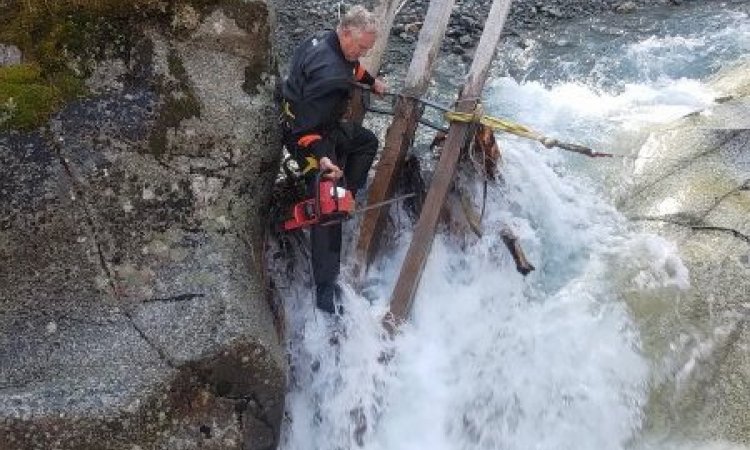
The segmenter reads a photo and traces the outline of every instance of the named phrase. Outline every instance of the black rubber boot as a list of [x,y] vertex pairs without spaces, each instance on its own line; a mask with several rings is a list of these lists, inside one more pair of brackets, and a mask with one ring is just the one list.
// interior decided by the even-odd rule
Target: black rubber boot
[[321,310],[330,314],[342,314],[343,310],[341,304],[341,288],[334,282],[324,282],[316,285],[316,306]]

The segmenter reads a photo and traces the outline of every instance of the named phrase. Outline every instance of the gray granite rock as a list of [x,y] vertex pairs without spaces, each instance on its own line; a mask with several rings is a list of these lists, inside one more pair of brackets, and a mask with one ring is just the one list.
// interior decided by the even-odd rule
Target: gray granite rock
[[93,95],[67,105],[42,129],[29,133],[8,132],[0,135],[0,258],[0,449],[275,449],[283,407],[286,373],[284,353],[271,308],[262,255],[270,192],[278,164],[280,144],[271,97],[270,14],[264,1],[250,1],[203,9],[196,23],[196,10],[181,9],[175,21],[187,32],[179,37],[153,26],[142,29],[133,53],[140,61],[101,61],[88,83]]
[[0,44],[0,67],[20,64],[22,60],[22,53],[19,48],[14,45]]
[[720,101],[705,111],[693,114],[654,132],[641,150],[641,155],[657,158],[637,160],[634,172],[635,194],[624,202],[623,208],[646,230],[656,232],[677,244],[682,259],[690,273],[690,287],[686,291],[631,295],[628,300],[635,316],[641,325],[646,350],[674,373],[656,382],[647,408],[648,428],[659,430],[680,428],[680,434],[696,439],[721,439],[731,442],[746,442],[750,436],[750,417],[746,406],[750,401],[750,360],[748,356],[750,307],[750,154],[750,67],[745,64],[716,76],[714,87],[722,93]]

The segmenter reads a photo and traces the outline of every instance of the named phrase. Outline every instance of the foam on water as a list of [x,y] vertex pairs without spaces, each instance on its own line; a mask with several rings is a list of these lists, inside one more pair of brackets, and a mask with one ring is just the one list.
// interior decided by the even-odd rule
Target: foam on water
[[[681,290],[689,287],[689,275],[674,244],[656,236],[632,232],[628,222],[615,208],[598,164],[616,168],[607,175],[622,174],[620,162],[584,159],[513,137],[499,136],[503,154],[502,182],[490,187],[483,236],[462,245],[449,235],[438,234],[427,263],[410,321],[393,341],[385,339],[380,322],[410,236],[409,230],[401,230],[398,249],[371,270],[366,301],[345,284],[345,316],[337,321],[313,311],[310,295],[304,289],[287,309],[290,326],[293,373],[281,448],[289,450],[365,448],[374,450],[425,449],[541,449],[612,450],[628,448],[641,439],[652,368],[622,291]],[[638,154],[648,126],[667,122],[710,105],[715,94],[698,79],[665,76],[628,80],[614,91],[572,82],[547,83],[497,78],[491,82],[485,104],[491,114],[511,118],[555,137],[601,149]],[[633,61],[661,63],[675,46],[695,52],[705,47],[699,37],[670,36],[643,40],[623,50]],[[536,270],[525,278],[518,274],[498,232],[505,226],[513,227]],[[746,448],[719,441],[704,443],[649,438],[638,446],[644,450],[732,450]],[[698,354],[677,373],[688,373]],[[476,185],[474,198],[481,199],[481,186]],[[738,46],[747,45],[741,32]]]
[[[621,448],[638,432],[647,391],[648,363],[641,354],[637,332],[618,293],[623,280],[640,289],[687,285],[687,273],[673,245],[655,236],[630,234],[625,220],[583,175],[565,169],[565,156],[517,139],[503,139],[504,156],[503,183],[490,188],[483,238],[460,250],[450,237],[439,235],[433,248],[415,304],[413,320],[392,345],[381,339],[380,318],[404,249],[382,266],[374,307],[349,290],[343,323],[337,326],[308,307],[301,322],[302,334],[295,367],[299,389],[291,391],[288,408],[292,418],[285,448],[349,448],[359,441],[365,449],[564,448],[590,449]],[[504,98],[523,99],[518,106],[556,100],[546,117],[533,116],[540,128],[582,136],[596,124],[595,114],[575,113],[581,120],[570,126],[571,111],[589,105],[554,93],[575,91],[586,95],[603,110],[618,112],[617,97],[606,97],[580,86],[562,86],[548,90],[534,83],[519,85],[504,79]],[[537,270],[525,278],[518,274],[498,232],[504,225],[512,225]],[[332,328],[347,330],[335,347],[328,343]],[[396,351],[387,365],[377,361],[381,354]],[[356,428],[364,418],[368,428],[357,437]]]

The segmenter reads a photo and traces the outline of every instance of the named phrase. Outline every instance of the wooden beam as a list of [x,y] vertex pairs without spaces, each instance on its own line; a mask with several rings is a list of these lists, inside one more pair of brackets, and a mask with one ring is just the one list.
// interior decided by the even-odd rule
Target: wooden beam
[[[377,38],[372,48],[365,57],[360,60],[369,73],[376,77],[380,69],[383,55],[385,52],[390,33],[398,8],[399,0],[380,0],[377,6],[373,9],[373,13],[379,18],[380,27]],[[350,102],[349,120],[356,123],[361,123],[366,112],[363,105],[362,96],[362,92],[356,89]]]
[[398,6],[400,2],[399,0],[380,0],[377,6],[373,9],[373,13],[378,17],[381,24],[378,36],[373,47],[361,61],[364,66],[374,75],[378,72],[381,66],[383,55],[385,52],[393,23],[396,15]]
[[[399,97],[394,107],[394,119],[386,134],[383,150],[377,166],[376,173],[368,192],[368,204],[384,201],[393,195],[399,169],[403,164],[406,153],[411,146],[422,110],[421,104],[412,98]],[[445,33],[455,0],[431,0],[423,23],[431,25],[421,28],[413,57],[406,75],[403,92],[411,97],[421,97],[426,92],[438,52]],[[383,227],[384,218],[387,213],[387,208],[377,208],[368,211],[363,217],[355,251],[354,276],[359,280],[364,274],[373,257],[377,239]]]
[[[413,238],[404,261],[390,301],[390,315],[387,319],[397,324],[408,317],[427,257],[431,249],[437,225],[446,196],[451,185],[461,150],[466,142],[471,124],[454,122],[450,126],[449,132],[419,219],[415,228]],[[463,112],[473,112],[477,106],[501,33],[512,0],[494,0],[465,83],[461,91],[456,110]]]

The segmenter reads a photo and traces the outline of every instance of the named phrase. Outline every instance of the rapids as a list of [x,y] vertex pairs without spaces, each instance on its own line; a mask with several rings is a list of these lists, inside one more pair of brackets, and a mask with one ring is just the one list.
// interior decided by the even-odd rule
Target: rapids
[[[394,249],[369,270],[369,283],[362,296],[343,281],[345,314],[335,320],[313,310],[308,263],[298,264],[296,282],[283,285],[291,370],[281,448],[287,450],[362,448],[376,450],[538,449],[613,450],[620,449],[729,450],[749,448],[750,434],[725,440],[709,426],[702,434],[691,433],[689,424],[652,417],[658,411],[669,410],[669,397],[654,395],[655,386],[667,383],[676,392],[692,367],[667,367],[688,349],[673,341],[651,342],[654,327],[677,327],[674,316],[657,305],[691,289],[691,278],[677,245],[666,237],[636,228],[617,206],[630,196],[636,167],[649,161],[637,158],[653,128],[712,106],[717,95],[706,78],[750,54],[750,5],[746,2],[711,3],[631,15],[602,17],[512,40],[502,47],[485,94],[485,105],[490,114],[506,117],[567,141],[629,157],[609,160],[590,160],[508,136],[498,135],[503,154],[502,182],[490,186],[482,239],[474,239],[464,248],[447,234],[437,234],[415,302],[412,319],[392,342],[383,338],[380,321],[410,238],[407,216],[395,211]],[[525,278],[519,275],[497,232],[502,224],[512,224],[536,270]],[[445,63],[439,94],[449,98],[460,78],[457,64]],[[639,296],[656,305],[648,314],[634,311],[632,296]],[[692,365],[709,364],[707,359],[695,356]],[[303,247],[297,248],[298,262],[306,259]],[[349,236],[357,231],[353,223],[344,230]]]

